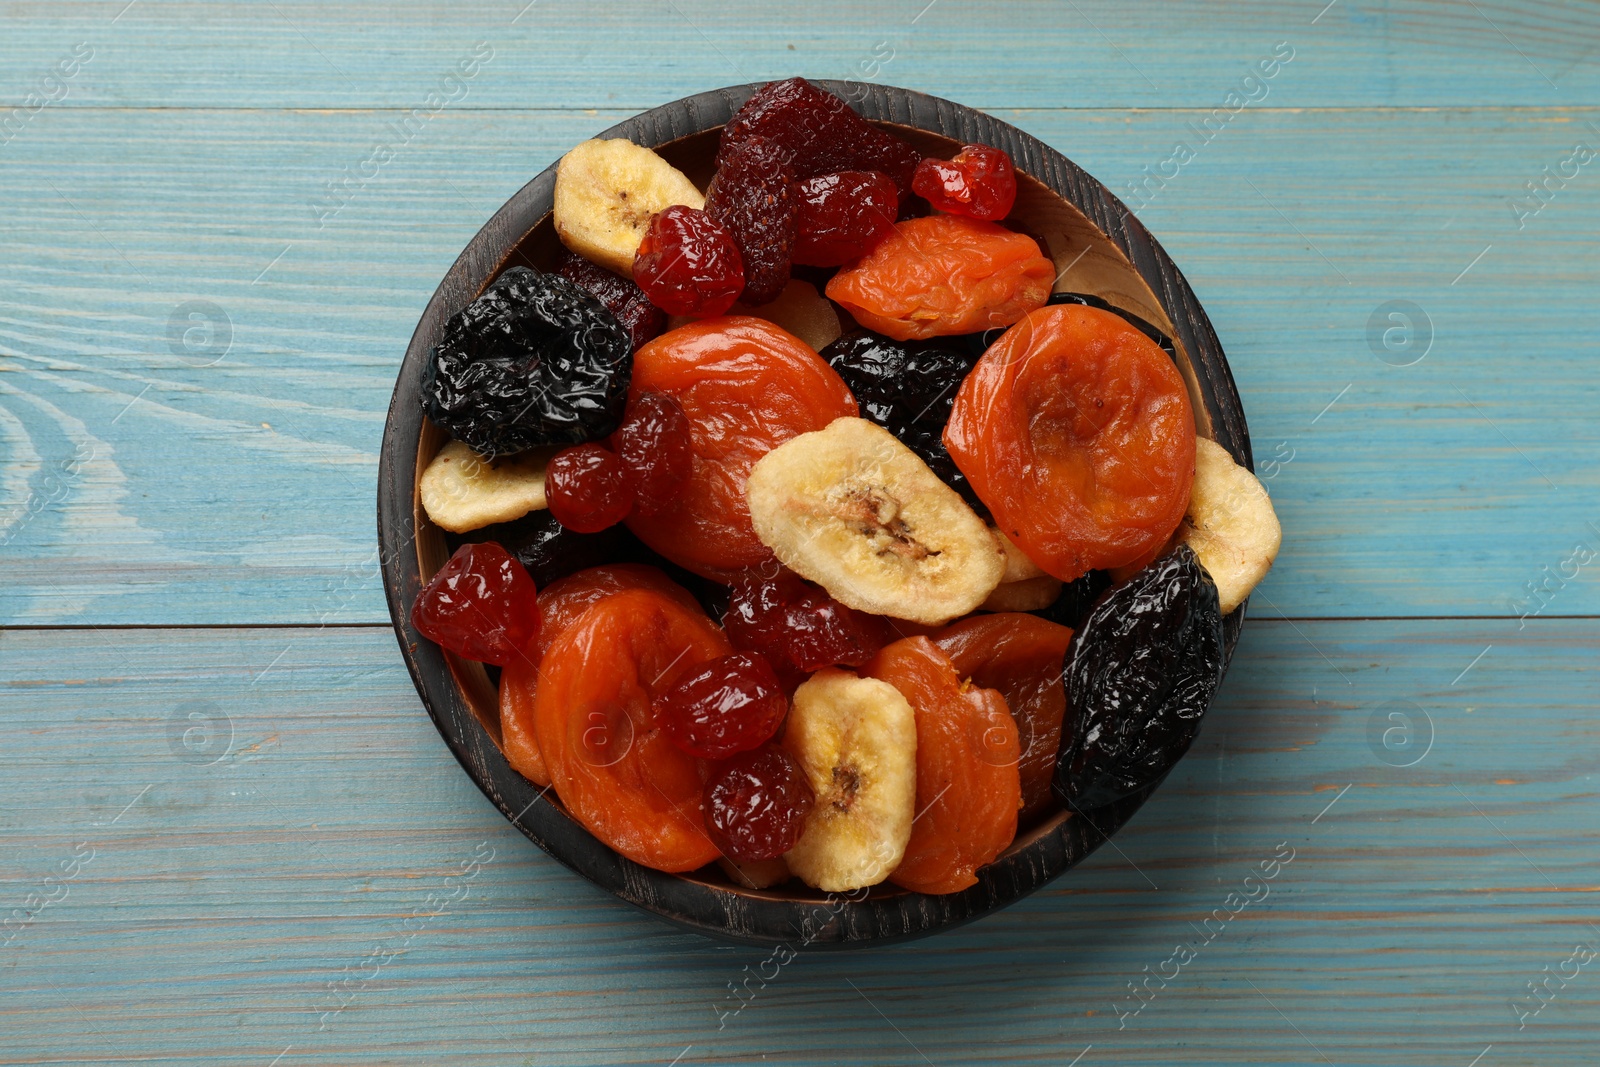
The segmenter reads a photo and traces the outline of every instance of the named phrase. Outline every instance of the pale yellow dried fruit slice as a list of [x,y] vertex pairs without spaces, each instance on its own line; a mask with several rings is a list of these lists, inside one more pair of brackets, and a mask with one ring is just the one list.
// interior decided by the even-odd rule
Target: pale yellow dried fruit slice
[[1281,546],[1281,527],[1264,486],[1250,471],[1234,462],[1227,450],[1213,441],[1199,437],[1196,448],[1195,473],[1189,509],[1176,540],[1188,543],[1217,586],[1221,613],[1227,614],[1235,610],[1268,573]]
[[631,279],[634,258],[652,216],[667,207],[680,204],[703,210],[705,197],[684,174],[652,151],[624,139],[586,140],[570,150],[559,163],[554,190],[553,220],[559,238],[568,249],[603,267]]
[[917,738],[914,712],[904,696],[890,683],[829,667],[814,674],[795,691],[782,745],[799,763],[816,796],[800,840],[784,857],[789,869],[809,885],[828,892],[845,892],[883,882],[902,861],[915,815]]
[[447,531],[462,533],[514,519],[546,507],[545,466],[555,449],[539,449],[491,461],[481,458],[462,442],[449,441],[424,470],[419,487],[423,508],[434,523]]
[[1045,571],[1039,567],[997,527],[990,526],[990,530],[1000,544],[1005,556],[1005,567],[1001,583],[1013,583],[1047,576]]
[[802,434],[773,449],[753,466],[745,489],[756,535],[791,569],[823,586],[835,599],[860,610],[935,626],[977,608],[999,583],[1005,571],[1005,555],[986,525],[919,457],[882,427],[861,418],[843,417],[819,431]]

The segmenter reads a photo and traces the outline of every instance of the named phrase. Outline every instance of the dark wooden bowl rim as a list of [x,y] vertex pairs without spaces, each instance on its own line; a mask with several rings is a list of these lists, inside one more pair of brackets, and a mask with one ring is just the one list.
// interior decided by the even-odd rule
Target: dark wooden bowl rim
[[[847,947],[909,939],[967,922],[1027,896],[1084,859],[1132,816],[1155,787],[1089,818],[1069,817],[980,870],[978,884],[954,895],[928,896],[884,886],[869,893],[800,896],[800,890],[756,892],[707,880],[663,873],[632,863],[601,843],[510,766],[466,703],[442,652],[412,629],[408,611],[424,582],[416,549],[415,501],[417,456],[424,424],[418,395],[424,361],[447,319],[476,298],[550,209],[556,168],[553,164],[516,193],[466,246],[430,299],[407,350],[389,409],[381,453],[378,489],[378,534],[385,590],[398,641],[421,699],[452,752],[487,797],[529,839],[567,867],[632,905],[699,933],[740,942],[807,949]],[[940,134],[961,143],[987,143],[1007,150],[1020,171],[1042,182],[1084,214],[1120,251],[1157,299],[1191,365],[1212,436],[1244,464],[1253,468],[1245,417],[1217,336],[1187,281],[1146,228],[1103,185],[1046,144],[986,114],[946,100],[896,87],[819,81],[870,120]],[[598,134],[656,147],[722,126],[759,85],[753,84],[700,93],[645,112]],[[1226,620],[1230,659],[1244,609]]]

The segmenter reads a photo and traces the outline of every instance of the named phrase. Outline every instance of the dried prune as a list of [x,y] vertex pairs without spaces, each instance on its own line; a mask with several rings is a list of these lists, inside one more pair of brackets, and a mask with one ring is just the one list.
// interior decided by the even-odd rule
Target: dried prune
[[666,314],[651,304],[642,290],[631,280],[616,274],[570,251],[564,251],[556,269],[558,274],[569,279],[595,296],[618,320],[628,332],[634,349],[663,332],[667,321]]
[[1050,605],[1031,613],[1074,630],[1080,629],[1091,608],[1112,584],[1111,575],[1105,570],[1092,570],[1072,581],[1064,584],[1057,599]]
[[911,197],[911,179],[922,156],[905,141],[868,124],[842,100],[800,77],[762,85],[723,129],[717,161],[718,167],[739,144],[755,136],[773,139],[789,152],[797,178],[803,179],[830,172],[848,170],[875,170],[887,173],[896,185],[902,203]]
[[477,300],[446,322],[443,337],[430,354],[422,382],[422,402],[426,416],[488,460],[536,446],[581,443],[613,432],[621,419],[628,387],[632,348],[627,331],[596,297],[567,278],[515,266],[501,275]]
[[518,559],[541,589],[558,579],[576,571],[609,563],[643,560],[651,554],[623,525],[611,526],[597,533],[585,534],[566,529],[547,509],[540,509],[512,522],[493,525],[474,531],[462,540],[468,543],[490,540],[500,543]]
[[706,193],[705,212],[729,231],[738,247],[743,264],[744,286],[740,301],[747,306],[759,306],[778,298],[789,281],[791,257],[796,235],[796,206],[794,172],[785,150],[768,138],[756,136],[742,141],[724,155]]
[[916,453],[942,479],[972,504],[981,508],[975,493],[952,459],[941,438],[959,385],[977,358],[957,347],[917,342],[896,342],[865,330],[855,330],[840,337],[820,353],[848,384],[865,416],[882,425]]
[[1053,784],[1054,797],[1066,807],[1092,812],[1154,783],[1188,750],[1220,681],[1225,666],[1222,622],[1215,585],[1188,546],[1179,546],[1102,599],[1072,641],[1066,659],[1067,726]]
[[799,182],[796,189],[797,229],[793,257],[795,263],[818,266],[838,266],[865,255],[891,232],[895,223],[898,194],[891,179],[878,171],[844,171],[815,176]]

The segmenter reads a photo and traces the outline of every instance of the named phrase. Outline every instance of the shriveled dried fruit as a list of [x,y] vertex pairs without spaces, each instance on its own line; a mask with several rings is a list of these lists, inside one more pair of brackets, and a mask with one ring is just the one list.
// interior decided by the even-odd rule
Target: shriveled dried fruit
[[547,498],[550,511],[562,525],[579,533],[595,533],[622,521],[632,509],[633,499],[630,477],[616,454],[597,444],[585,444],[561,451],[552,458],[547,468]]
[[615,436],[615,447],[619,460],[628,474],[634,493],[633,511],[643,517],[657,515],[666,510],[683,490],[693,472],[693,451],[690,424],[681,404],[667,393],[645,392],[630,400],[622,425]]
[[894,180],[902,202],[910,197],[912,176],[922,156],[906,142],[874,127],[854,113],[844,101],[799,77],[763,85],[741,108],[723,129],[717,161],[718,166],[736,146],[759,135],[776,141],[789,152],[798,179],[843,170],[879,170]]
[[632,347],[626,330],[596,298],[566,278],[515,266],[502,274],[477,300],[449,320],[423,371],[422,404],[428,417],[487,461],[542,445],[579,443],[612,433],[620,419],[628,386]]
[[1000,149],[985,145],[967,145],[950,161],[927,158],[920,163],[913,177],[913,189],[937,210],[987,221],[997,221],[1006,217],[1014,204],[1017,188],[1014,170],[1009,155]]
[[1014,323],[1029,312],[1044,305],[1054,280],[1055,268],[1033,239],[991,223],[949,215],[938,215],[899,222],[893,232],[858,262],[839,271],[826,287],[827,296],[844,306],[862,326],[898,340],[965,334]]
[[539,634],[540,616],[535,587],[524,568],[497,543],[464,544],[418,595],[412,610],[412,624],[425,638],[467,659],[500,665],[510,662]]
[[797,210],[793,167],[788,163],[788,153],[772,140],[757,136],[743,140],[721,156],[716,175],[707,190],[705,212],[728,229],[739,249],[744,272],[744,286],[739,302],[758,307],[777,298],[789,281],[791,257],[795,240]]
[[778,668],[803,673],[833,665],[855,666],[865,662],[892,638],[891,628],[885,619],[852,609],[787,570],[776,569],[774,574],[753,570],[737,578],[731,587],[729,605],[722,620],[726,633],[736,647],[760,651]]
[[737,244],[727,229],[703,211],[675,205],[654,216],[638,248],[632,276],[654,305],[670,314],[709,317],[724,314],[737,299],[745,284],[744,268]]
[[811,177],[798,183],[796,197],[798,209],[796,238],[793,255],[794,262],[814,266],[839,266],[865,255],[891,232],[896,221],[899,196],[892,179],[880,171],[841,171]]
[[726,857],[739,862],[775,861],[794,846],[800,837],[816,797],[795,759],[779,747],[769,745],[735,757],[716,769],[706,784],[703,803],[708,834]]
[[655,720],[667,737],[687,753],[703,759],[724,759],[755,748],[771,739],[781,725],[789,707],[775,672],[760,653],[736,652],[707,662],[681,676],[673,688],[661,695],[654,705]]
[[1225,668],[1223,634],[1216,587],[1189,547],[1184,544],[1102,599],[1075,635],[1066,662],[1067,725],[1053,786],[1055,797],[1068,808],[1092,812],[1152,784],[1174,766],[1191,745]]
[[514,521],[492,525],[472,532],[466,539],[474,542],[495,541],[501,544],[519,560],[541,589],[558,579],[584,569],[618,561],[643,558],[649,552],[623,525],[612,526],[592,534],[579,533],[563,526],[547,509],[532,512]]
[[636,283],[569,251],[564,250],[556,268],[558,274],[569,279],[595,296],[617,319],[628,332],[634,349],[665,330],[666,314],[651,303]]

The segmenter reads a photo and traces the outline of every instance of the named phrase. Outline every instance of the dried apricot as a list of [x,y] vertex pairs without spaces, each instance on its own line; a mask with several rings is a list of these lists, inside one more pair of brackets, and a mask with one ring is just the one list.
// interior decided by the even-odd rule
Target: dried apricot
[[1033,239],[993,223],[951,215],[937,215],[903,221],[862,259],[840,270],[826,286],[827,296],[845,307],[861,325],[899,341],[971,333],[1014,323],[1029,312],[1044,305],[1054,284],[1055,268]]
[[1117,315],[1091,307],[1064,304],[1033,311],[989,348],[960,386],[943,438],[951,455],[993,515],[996,525],[1042,569],[1067,582],[1091,570],[1119,567],[1139,559],[1168,540],[1186,513],[1194,470],[1195,424],[1190,398],[1180,373],[1157,344]]
[[524,776],[542,787],[550,785],[549,771],[538,745],[534,722],[534,703],[543,655],[561,633],[595,603],[615,593],[628,589],[644,588],[660,592],[689,610],[698,610],[694,597],[655,567],[626,563],[589,568],[556,580],[542,591],[538,598],[543,623],[536,639],[524,647],[524,654],[515,658],[502,669],[499,691],[502,750],[511,766]]
[[605,844],[635,862],[670,873],[691,870],[717,859],[719,851],[706,834],[701,808],[704,766],[662,736],[654,721],[652,705],[686,671],[732,651],[721,631],[698,609],[689,609],[669,596],[648,588],[615,592],[592,606],[555,639],[544,656],[533,709],[537,738],[557,793],[569,813]]
[[1015,839],[1021,797],[1018,761],[1020,751],[1017,727],[1000,692],[964,683],[948,656],[927,637],[915,636],[886,645],[861,673],[890,683],[905,696],[916,718],[916,816],[903,860],[889,879],[913,891],[932,894],[955,892],[976,884],[975,869],[994,860]]
[[654,551],[693,572],[724,582],[746,569],[772,560],[772,552],[755,536],[745,499],[745,482],[754,463],[778,444],[857,412],[856,402],[841,377],[806,344],[771,322],[751,317],[731,316],[684,325],[647,343],[636,354],[629,401],[650,390],[676,398],[689,419],[694,457],[692,474],[684,488],[664,510],[649,518],[629,517],[628,527]]
[[1000,690],[1018,727],[1021,754],[1019,763],[1024,821],[1049,806],[1051,782],[1060,743],[1065,707],[1063,662],[1074,631],[1069,628],[1029,614],[1009,612],[975,616],[950,624],[931,638],[950,659],[958,675],[975,685]]

